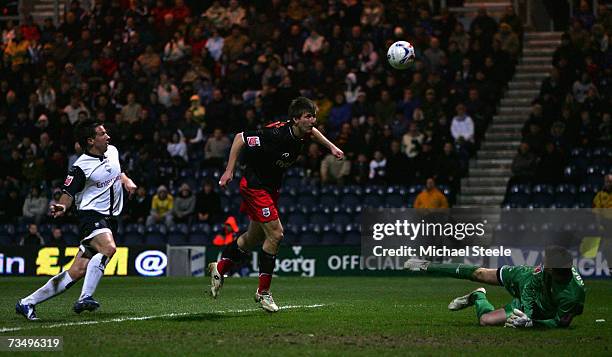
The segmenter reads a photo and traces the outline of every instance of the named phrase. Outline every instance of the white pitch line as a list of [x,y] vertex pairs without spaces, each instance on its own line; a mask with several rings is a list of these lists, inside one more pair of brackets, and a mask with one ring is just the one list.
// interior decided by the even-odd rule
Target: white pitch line
[[[117,318],[106,320],[93,320],[74,322],[50,324],[51,325],[42,325],[36,326],[34,322],[32,326],[14,327],[10,327],[0,328],[0,333],[36,329],[50,329],[60,327],[64,327],[101,324],[107,323],[131,321],[140,321],[161,318],[176,317],[212,313],[223,314],[240,313],[261,311],[261,308],[253,308],[249,309],[240,309],[204,312],[190,313],[173,313],[157,315],[134,317]],[[311,305],[289,305],[280,307],[281,310],[296,309],[306,309],[323,307],[326,304],[315,304]]]

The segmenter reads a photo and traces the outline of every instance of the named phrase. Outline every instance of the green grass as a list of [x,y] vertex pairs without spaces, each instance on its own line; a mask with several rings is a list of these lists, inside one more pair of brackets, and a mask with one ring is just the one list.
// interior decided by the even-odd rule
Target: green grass
[[[476,287],[474,283],[450,279],[353,277],[349,278],[274,278],[273,293],[280,306],[324,304],[316,308],[298,308],[283,310],[276,314],[268,314],[257,308],[252,298],[257,284],[255,279],[228,279],[219,300],[212,300],[203,293],[208,279],[198,278],[104,278],[96,294],[103,307],[96,312],[77,315],[70,310],[79,293],[80,283],[64,294],[39,306],[37,310],[41,321],[32,323],[14,313],[14,302],[46,281],[42,278],[1,278],[0,283],[0,328],[20,327],[24,330],[0,333],[0,336],[63,336],[65,354],[82,356],[107,354],[166,355],[277,355],[320,354],[335,355],[410,354],[431,355],[466,354],[489,355],[532,354],[584,356],[612,354],[612,281],[587,281],[587,301],[584,314],[576,318],[569,329],[543,330],[518,330],[499,327],[479,327],[472,308],[457,312],[450,312],[445,308],[451,299]],[[168,316],[139,321],[107,322],[89,325],[63,326],[44,328],[49,325],[169,314],[186,313],[179,316]],[[500,287],[489,287],[489,299],[497,307],[506,303],[510,296]],[[605,323],[596,323],[595,319],[606,319]]]

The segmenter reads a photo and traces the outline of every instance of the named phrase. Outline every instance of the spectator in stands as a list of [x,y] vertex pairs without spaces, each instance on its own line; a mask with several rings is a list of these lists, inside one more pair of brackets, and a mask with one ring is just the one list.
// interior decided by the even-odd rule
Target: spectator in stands
[[204,165],[212,167],[221,167],[223,164],[226,157],[231,146],[231,143],[229,139],[223,132],[221,128],[216,128],[206,142],[204,149]]
[[127,222],[132,223],[144,224],[147,218],[150,213],[151,207],[151,203],[144,186],[139,186],[136,192],[136,195],[130,199],[127,203],[127,213],[126,218]]
[[174,200],[174,204],[172,209],[173,223],[191,223],[195,209],[196,202],[196,198],[193,194],[191,188],[188,183],[183,183],[180,187],[177,197]]
[[461,170],[459,159],[456,154],[452,142],[446,142],[443,147],[443,151],[437,160],[438,166],[437,174],[436,178],[438,182],[448,185],[451,187],[453,193],[458,192],[460,186]]
[[67,247],[66,246],[66,242],[63,236],[62,228],[57,227],[52,228],[51,237],[47,242],[47,246],[63,248]]
[[511,167],[512,174],[513,176],[511,181],[516,184],[523,183],[529,183],[533,180],[536,170],[538,160],[536,155],[531,151],[529,146],[526,142],[522,142],[520,145],[517,153],[513,160]]
[[23,205],[23,216],[29,221],[38,224],[42,222],[46,215],[48,210],[48,202],[47,198],[41,195],[40,188],[34,185],[31,189],[30,194],[26,198]]
[[167,150],[171,158],[173,158],[176,162],[179,167],[182,167],[186,165],[188,161],[188,151],[186,141],[185,139],[181,138],[179,133],[175,132],[172,136],[171,142],[167,143]]
[[386,169],[387,161],[383,154],[380,150],[376,150],[372,159],[369,165],[369,181],[375,184],[379,184],[385,182],[386,178]]
[[430,209],[449,208],[448,202],[445,196],[436,186],[434,178],[431,177],[426,180],[426,184],[424,189],[417,196],[413,204],[413,208],[426,208]]
[[538,163],[535,176],[536,182],[542,183],[553,184],[561,183],[563,176],[563,170],[567,161],[560,149],[556,147],[554,143],[550,142],[546,142],[544,145],[544,151]]
[[40,233],[39,233],[37,224],[32,223],[28,225],[28,232],[23,235],[20,239],[19,244],[20,246],[31,247],[37,247],[46,245],[44,239]]
[[461,103],[456,106],[456,114],[453,118],[451,122],[451,134],[455,141],[461,148],[465,149],[469,152],[472,150],[475,139],[475,128],[474,123],[471,117],[466,113],[465,104]]
[[341,185],[346,183],[348,181],[349,175],[351,172],[351,162],[348,160],[339,160],[334,156],[330,153],[325,156],[321,163],[320,174],[321,179],[321,183],[326,184],[337,184]]
[[501,43],[501,49],[506,52],[510,55],[513,61],[517,61],[519,56],[520,48],[520,41],[516,33],[513,32],[512,28],[509,24],[505,23],[500,23],[500,31],[495,35],[495,39]]
[[165,223],[168,226],[172,225],[172,211],[174,204],[174,200],[173,196],[169,193],[167,188],[163,185],[158,187],[157,192],[153,197],[151,205],[150,215],[148,217],[146,221],[147,226],[155,224]]
[[196,205],[195,209],[197,222],[214,224],[215,223],[221,222],[222,206],[221,208],[220,197],[217,193],[213,191],[213,182],[209,180],[205,180],[201,191],[196,195]]
[[604,176],[604,184],[602,188],[595,196],[593,200],[593,208],[605,208],[609,209],[612,208],[612,174],[608,174]]
[[410,166],[410,162],[403,151],[401,151],[401,143],[397,140],[392,140],[390,147],[390,153],[386,160],[386,182],[392,185],[403,185],[408,183],[412,180],[413,171]]
[[418,129],[417,123],[411,122],[409,126],[409,131],[403,135],[402,140],[402,150],[410,160],[416,158],[420,151],[422,142],[424,141],[425,137]]

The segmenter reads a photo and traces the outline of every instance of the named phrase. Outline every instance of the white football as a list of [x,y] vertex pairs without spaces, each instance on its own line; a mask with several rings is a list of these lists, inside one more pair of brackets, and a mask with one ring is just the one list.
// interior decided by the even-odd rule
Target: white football
[[389,63],[393,68],[402,70],[407,68],[414,62],[415,58],[415,53],[414,48],[409,42],[405,41],[397,41],[390,46],[387,53],[387,58]]

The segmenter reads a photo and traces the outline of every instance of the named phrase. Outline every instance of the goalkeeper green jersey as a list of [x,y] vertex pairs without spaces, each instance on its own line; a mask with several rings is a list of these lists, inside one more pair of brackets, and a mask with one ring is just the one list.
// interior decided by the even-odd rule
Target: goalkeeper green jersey
[[572,279],[566,283],[557,283],[545,273],[543,267],[519,266],[503,266],[500,270],[501,283],[515,299],[504,308],[508,317],[515,307],[524,312],[537,324],[549,327],[565,327],[569,325],[573,317],[582,313],[585,299],[585,289],[583,281],[576,269],[572,268]]

